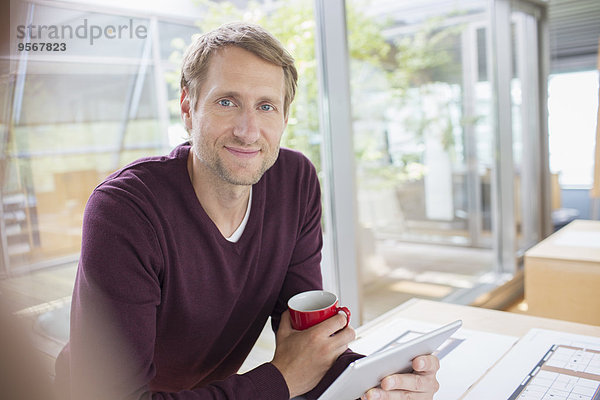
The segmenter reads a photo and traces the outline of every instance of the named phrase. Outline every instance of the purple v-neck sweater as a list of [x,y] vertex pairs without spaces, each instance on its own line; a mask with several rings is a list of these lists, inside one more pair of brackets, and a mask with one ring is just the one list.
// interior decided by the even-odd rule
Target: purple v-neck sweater
[[[236,375],[270,315],[275,329],[289,298],[296,293],[321,287],[320,263],[322,246],[320,192],[314,167],[303,155],[283,148],[276,163],[253,188],[251,213],[245,230],[237,243],[231,243],[224,238],[198,202],[187,171],[187,161],[190,147],[186,144],[175,148],[168,156],[143,158],[114,173],[95,189],[88,202],[84,217],[82,249],[72,302],[70,341],[57,360],[56,381],[59,388],[69,388],[71,400],[140,398],[149,399],[289,399],[289,393],[283,377],[272,364],[266,363],[245,374]],[[314,392],[319,393],[357,356],[349,353],[342,356]]]

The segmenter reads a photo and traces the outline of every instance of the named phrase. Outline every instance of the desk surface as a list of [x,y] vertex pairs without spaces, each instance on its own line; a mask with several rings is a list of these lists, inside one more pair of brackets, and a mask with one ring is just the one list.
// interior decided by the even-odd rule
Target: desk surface
[[[525,315],[507,312],[417,299],[412,299],[357,329],[357,336],[364,336],[376,331],[384,325],[397,318],[407,319],[441,325],[461,318],[464,327],[470,330],[487,332],[506,335],[521,338],[533,328],[538,328],[596,337],[600,337],[600,326],[595,326],[546,318]],[[476,386],[488,373],[484,373],[460,396],[460,400],[468,396]],[[498,359],[494,364],[498,363]]]
[[462,319],[464,328],[520,337],[524,335],[532,328],[540,328],[592,336],[600,337],[600,326],[595,326],[546,318],[532,316],[460,305],[417,299],[412,299],[357,329],[357,334],[365,334],[370,330],[395,318],[404,318],[440,324],[444,324],[457,319]]

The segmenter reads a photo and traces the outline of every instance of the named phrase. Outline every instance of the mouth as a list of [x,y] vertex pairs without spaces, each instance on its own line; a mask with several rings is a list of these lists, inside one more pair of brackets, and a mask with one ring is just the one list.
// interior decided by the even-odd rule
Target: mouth
[[256,156],[260,153],[261,149],[247,149],[234,147],[224,146],[227,151],[233,155],[239,158],[247,159],[252,158]]

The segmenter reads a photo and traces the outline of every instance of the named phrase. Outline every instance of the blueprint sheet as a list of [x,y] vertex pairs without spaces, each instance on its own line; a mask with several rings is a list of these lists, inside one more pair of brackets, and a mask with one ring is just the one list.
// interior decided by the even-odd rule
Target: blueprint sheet
[[465,400],[600,400],[600,338],[540,329],[532,329],[517,343],[495,367],[474,387]]

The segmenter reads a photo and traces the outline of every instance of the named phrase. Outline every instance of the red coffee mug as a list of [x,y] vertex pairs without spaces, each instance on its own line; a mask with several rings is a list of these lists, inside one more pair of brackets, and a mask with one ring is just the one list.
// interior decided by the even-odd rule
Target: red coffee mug
[[288,306],[291,318],[292,327],[297,330],[302,330],[307,329],[335,315],[339,312],[344,312],[347,318],[346,325],[348,325],[351,315],[349,309],[345,307],[338,307],[338,299],[336,295],[330,292],[319,290],[314,290],[300,293],[292,297],[288,302]]

